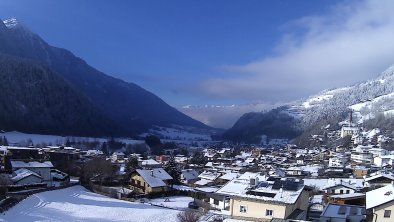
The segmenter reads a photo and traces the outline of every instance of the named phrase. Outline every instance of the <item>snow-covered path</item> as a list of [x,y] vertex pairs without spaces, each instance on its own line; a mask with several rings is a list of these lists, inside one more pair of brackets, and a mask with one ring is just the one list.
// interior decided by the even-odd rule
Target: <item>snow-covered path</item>
[[145,222],[177,221],[177,215],[180,211],[161,208],[143,204],[124,201],[110,198],[97,194],[91,192],[80,186],[75,186],[68,188],[54,191],[50,191],[36,194],[31,196],[0,216],[0,221],[62,221],[122,221]]

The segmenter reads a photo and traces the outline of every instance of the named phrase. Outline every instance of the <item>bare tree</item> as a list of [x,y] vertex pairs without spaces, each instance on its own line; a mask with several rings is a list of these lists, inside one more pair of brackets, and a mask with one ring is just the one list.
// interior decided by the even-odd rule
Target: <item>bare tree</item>
[[98,181],[101,185],[105,179],[112,179],[110,178],[114,176],[114,169],[110,161],[105,159],[104,157],[96,157],[86,162],[86,164],[83,168],[83,171],[81,177],[81,182],[84,183],[88,183],[94,181]]
[[0,174],[0,199],[2,199],[6,196],[7,192],[7,186],[12,184],[12,182],[8,174]]
[[201,215],[200,212],[188,209],[188,210],[178,213],[177,217],[179,222],[196,222],[200,219]]

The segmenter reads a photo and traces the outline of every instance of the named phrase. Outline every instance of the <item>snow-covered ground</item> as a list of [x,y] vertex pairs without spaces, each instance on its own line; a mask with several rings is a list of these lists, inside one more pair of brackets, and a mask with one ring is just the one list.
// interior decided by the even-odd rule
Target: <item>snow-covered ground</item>
[[174,197],[170,197],[158,198],[150,200],[149,202],[156,205],[159,205],[176,209],[180,209],[180,210],[189,208],[188,207],[188,203],[193,201],[193,199],[192,197],[184,196],[172,196]]
[[[138,203],[134,203],[110,198],[90,192],[81,186],[74,186],[69,188],[54,191],[50,191],[36,194],[29,197],[0,216],[0,221],[77,221],[122,221],[145,222],[177,221],[177,214],[181,211],[174,210]],[[179,201],[181,207],[186,200],[183,198],[183,201]]]
[[[34,144],[38,144],[43,143],[55,145],[58,144],[64,144],[68,138],[71,142],[73,140],[76,141],[88,141],[92,142],[96,141],[101,142],[105,142],[109,139],[105,138],[101,138],[81,137],[68,137],[53,135],[31,134],[24,133],[15,131],[10,131],[12,132],[6,132],[0,133],[0,136],[5,136],[6,137],[9,144],[23,144],[27,143],[27,141],[31,140]],[[133,144],[144,143],[144,141],[140,140],[135,140],[124,138],[118,138],[118,140],[123,142],[127,144]]]
[[210,141],[212,140],[209,134],[205,133],[195,133],[179,128],[155,127],[157,128],[153,129],[150,129],[148,133],[141,134],[140,136],[146,136],[150,134],[153,134],[165,140],[171,140],[192,141]]

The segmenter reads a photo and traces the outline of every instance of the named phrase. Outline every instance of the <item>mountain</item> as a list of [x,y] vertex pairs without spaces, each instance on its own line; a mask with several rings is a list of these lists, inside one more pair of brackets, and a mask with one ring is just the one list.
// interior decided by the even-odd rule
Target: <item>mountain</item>
[[244,114],[248,112],[260,112],[264,110],[269,110],[274,108],[280,106],[279,104],[265,103],[250,103],[252,104],[230,105],[225,106],[221,105],[201,105],[203,106],[186,105],[177,109],[189,116],[202,122],[209,126],[217,128],[228,129]]
[[234,125],[222,135],[223,138],[229,140],[236,142],[258,144],[262,142],[262,136],[266,136],[269,138],[294,138],[300,134],[298,127],[297,129],[298,120],[285,111],[289,108],[286,106],[281,106],[281,107],[273,109],[267,112],[253,112],[247,113],[240,117]]
[[[269,112],[260,113],[246,114],[244,116],[254,115],[253,121],[247,120],[241,117],[233,127],[224,133],[224,138],[229,140],[238,141],[248,141],[253,138],[272,133],[280,129],[274,128],[267,129],[266,118],[276,119],[280,116],[285,119],[284,115],[293,120],[283,122],[282,129],[286,132],[290,130],[292,131],[286,138],[292,139],[297,138],[306,138],[308,135],[320,133],[323,129],[328,127],[334,131],[340,128],[339,122],[346,123],[350,112],[352,110],[354,121],[352,122],[360,124],[368,128],[379,127],[383,124],[385,129],[389,134],[394,135],[394,128],[389,126],[393,121],[394,107],[394,66],[389,68],[372,80],[365,81],[351,86],[327,90],[321,92],[308,98],[293,102],[279,108],[280,112],[273,110]],[[250,134],[244,135],[244,131],[251,128],[253,129]],[[271,135],[271,139],[286,135]]]
[[68,50],[51,46],[44,41],[44,40],[24,26],[18,23],[14,18],[0,23],[0,52],[11,55],[36,61],[46,66],[63,77],[70,85],[87,97],[89,101],[117,125],[124,129],[120,135],[135,135],[145,131],[154,126],[169,126],[174,125],[209,129],[209,127],[180,112],[167,104],[160,98],[135,84],[123,81],[105,74],[88,65],[84,60],[75,56]]
[[108,135],[112,135],[120,130],[107,118],[97,111],[96,107],[84,96],[72,88],[63,78],[47,68],[32,61],[5,55],[0,53],[0,88],[2,92],[0,95],[0,129],[5,130],[17,130],[29,132],[46,133],[55,133],[59,135],[93,135],[97,136]]

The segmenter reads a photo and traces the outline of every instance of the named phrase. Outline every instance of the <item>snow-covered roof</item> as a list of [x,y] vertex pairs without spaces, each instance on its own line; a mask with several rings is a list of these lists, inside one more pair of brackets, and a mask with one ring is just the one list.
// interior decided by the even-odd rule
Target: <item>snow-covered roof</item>
[[376,158],[387,159],[394,159],[394,155],[390,154],[392,155],[383,155]]
[[231,149],[229,148],[222,148],[222,149],[217,152],[217,153],[222,154],[223,154],[227,151],[231,151]]
[[141,162],[142,166],[156,165],[160,165],[160,163],[152,159],[148,159],[146,160],[142,160],[142,164]]
[[183,176],[185,180],[192,180],[197,178],[198,177],[198,173],[193,169],[186,169],[181,171],[182,175]]
[[205,164],[205,167],[212,167],[213,166],[213,162],[207,162],[209,163]]
[[379,174],[369,177],[365,179],[366,182],[382,177],[389,179],[393,181],[394,181],[394,176],[391,174],[386,173],[383,173]]
[[103,155],[104,153],[100,150],[87,150],[86,153],[88,155]]
[[20,168],[22,169],[15,170],[13,173],[14,176],[10,179],[14,182],[17,182],[25,178],[30,176],[34,176],[38,178],[43,179],[41,176],[36,173],[24,168]]
[[256,160],[254,159],[256,158],[251,157],[248,158],[244,161],[247,163],[251,163]]
[[303,169],[299,167],[290,167],[285,170],[289,171],[303,171]]
[[352,198],[361,197],[365,197],[365,194],[363,193],[351,193],[347,194],[343,194],[333,195],[329,196],[332,198]]
[[56,169],[51,169],[51,177],[55,179],[63,180],[67,178],[68,176],[68,174]]
[[238,173],[234,173],[230,172],[231,173],[227,173],[221,176],[220,179],[227,180],[231,180],[237,177],[238,175]]
[[195,189],[195,190],[204,192],[208,193],[212,193],[217,191],[219,189],[215,187],[197,187],[193,189]]
[[389,185],[370,191],[366,193],[366,208],[368,209],[373,208],[380,205],[390,202],[394,200],[394,186],[393,184],[389,184]]
[[323,190],[325,187],[330,186],[341,183],[341,181],[345,181],[345,182],[349,183],[358,188],[362,188],[365,186],[363,185],[364,179],[355,179],[351,178],[347,179],[342,178],[338,178],[318,179],[312,179],[306,178],[304,179],[303,180],[305,185],[312,187],[316,187],[319,190]]
[[[238,178],[234,179],[219,189],[216,193],[220,194],[229,195],[233,197],[246,198],[260,200],[270,202],[277,202],[291,204],[295,203],[297,199],[304,189],[304,186],[300,183],[294,183],[292,190],[288,189],[281,189],[274,186],[275,182],[273,181],[267,181],[268,178],[264,176],[261,176],[257,173],[250,173],[246,172]],[[251,185],[251,179],[255,181],[257,185]],[[278,182],[286,182],[284,179]]]
[[202,179],[195,182],[196,185],[204,186],[208,184],[214,182],[211,180]]
[[221,173],[208,171],[205,171],[203,172],[198,176],[199,178],[213,181],[217,179],[220,175],[221,177]]
[[53,163],[52,165],[51,161],[45,161],[41,162],[37,161],[23,161],[11,160],[11,164],[12,168],[51,168],[53,167]]
[[138,169],[136,170],[139,175],[150,185],[148,186],[155,187],[166,186],[166,185],[163,180],[169,180],[173,178],[163,169],[161,168],[154,168],[156,169],[148,170],[144,170]]
[[363,187],[358,187],[354,184],[353,184],[349,181],[340,180],[339,183],[331,183],[326,185],[323,189],[324,190],[336,187],[346,187],[353,190],[357,190],[362,188]]
[[204,157],[212,158],[216,155],[218,154],[216,153],[206,153],[205,152]]

